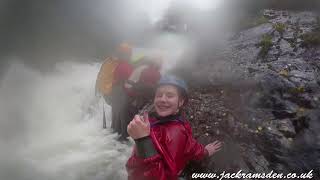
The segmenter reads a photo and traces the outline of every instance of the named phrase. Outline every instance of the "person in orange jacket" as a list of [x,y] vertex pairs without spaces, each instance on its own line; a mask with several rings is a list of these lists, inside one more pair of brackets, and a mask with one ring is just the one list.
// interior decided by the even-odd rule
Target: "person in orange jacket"
[[216,141],[205,146],[199,143],[193,138],[190,124],[183,115],[183,108],[188,101],[186,82],[174,76],[168,75],[166,76],[162,76],[157,87],[154,99],[155,112],[149,114],[145,112],[144,116],[136,115],[127,127],[128,134],[134,139],[135,143],[131,157],[127,160],[126,167],[129,180],[177,180],[188,163],[193,160],[201,160],[212,155],[221,149],[221,142]]
[[[96,88],[104,98],[107,103],[112,107],[112,117],[111,128],[120,135],[120,140],[124,139],[128,136],[126,128],[131,119],[129,112],[129,98],[127,93],[124,87],[124,84],[128,79],[133,71],[133,66],[129,63],[132,53],[132,48],[128,43],[123,43],[117,48],[115,57],[108,57],[102,65],[97,78]],[[106,128],[106,123],[104,118],[103,126]]]

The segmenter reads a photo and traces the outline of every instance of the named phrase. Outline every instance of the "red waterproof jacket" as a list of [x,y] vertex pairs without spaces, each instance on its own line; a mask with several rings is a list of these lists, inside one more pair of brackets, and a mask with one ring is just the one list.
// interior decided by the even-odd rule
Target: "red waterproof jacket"
[[158,154],[145,159],[138,157],[136,151],[136,147],[134,147],[133,152],[126,165],[129,180],[177,180],[178,176],[182,171],[190,160],[200,160],[207,156],[208,152],[203,145],[198,143],[193,137],[191,127],[188,121],[184,120],[175,120],[160,124],[161,123],[157,124],[157,120],[154,118],[149,118],[151,126],[151,132],[150,136],[155,147],[158,152]]
[[132,65],[128,63],[129,62],[122,60],[118,60],[120,61],[116,68],[114,72],[114,76],[113,83],[115,84],[120,83],[128,79],[133,71],[133,69]]

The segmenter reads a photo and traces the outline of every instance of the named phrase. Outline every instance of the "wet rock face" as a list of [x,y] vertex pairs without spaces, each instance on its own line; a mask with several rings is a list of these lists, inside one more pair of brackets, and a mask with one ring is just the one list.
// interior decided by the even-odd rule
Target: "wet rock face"
[[[186,111],[194,130],[194,134],[199,141],[206,144],[217,139],[224,141],[226,145],[220,153],[201,164],[196,164],[188,167],[189,172],[199,171],[204,172],[231,171],[246,170],[252,172],[267,172],[272,170],[282,172],[307,172],[320,166],[320,51],[320,47],[308,47],[302,46],[302,36],[306,33],[314,31],[317,26],[317,14],[310,12],[295,12],[266,10],[264,16],[269,18],[269,22],[236,34],[228,40],[227,44],[219,53],[213,54],[210,61],[198,64],[195,68],[202,70],[195,73],[189,73],[185,78],[193,80],[188,83],[195,86],[191,89],[190,103]],[[197,78],[206,79],[206,86],[196,84]],[[262,45],[270,45],[264,55],[261,56]],[[222,72],[221,67],[227,71]],[[214,69],[220,69],[219,73]]]

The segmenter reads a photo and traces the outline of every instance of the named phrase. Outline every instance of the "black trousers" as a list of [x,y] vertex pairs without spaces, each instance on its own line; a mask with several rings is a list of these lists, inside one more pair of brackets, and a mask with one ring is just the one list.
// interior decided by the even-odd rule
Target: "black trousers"
[[127,127],[129,123],[132,119],[130,111],[130,104],[128,95],[127,95],[122,86],[118,85],[119,86],[114,86],[110,95],[111,96],[105,96],[104,98],[107,103],[112,106],[112,117],[111,128],[116,132],[121,135],[122,138],[125,138],[129,136],[127,132]]

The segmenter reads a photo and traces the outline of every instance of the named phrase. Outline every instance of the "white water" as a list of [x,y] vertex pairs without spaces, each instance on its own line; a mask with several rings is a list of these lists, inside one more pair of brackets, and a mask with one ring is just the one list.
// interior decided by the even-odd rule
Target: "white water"
[[[132,141],[127,145],[116,141],[117,135],[112,133],[110,129],[102,130],[102,109],[103,101],[95,97],[94,90],[95,81],[99,68],[99,64],[81,64],[72,62],[56,64],[55,71],[45,74],[17,62],[13,62],[0,82],[0,180],[9,180],[98,180],[126,179],[125,163],[131,152]],[[110,107],[106,106],[107,119],[110,126]]]

